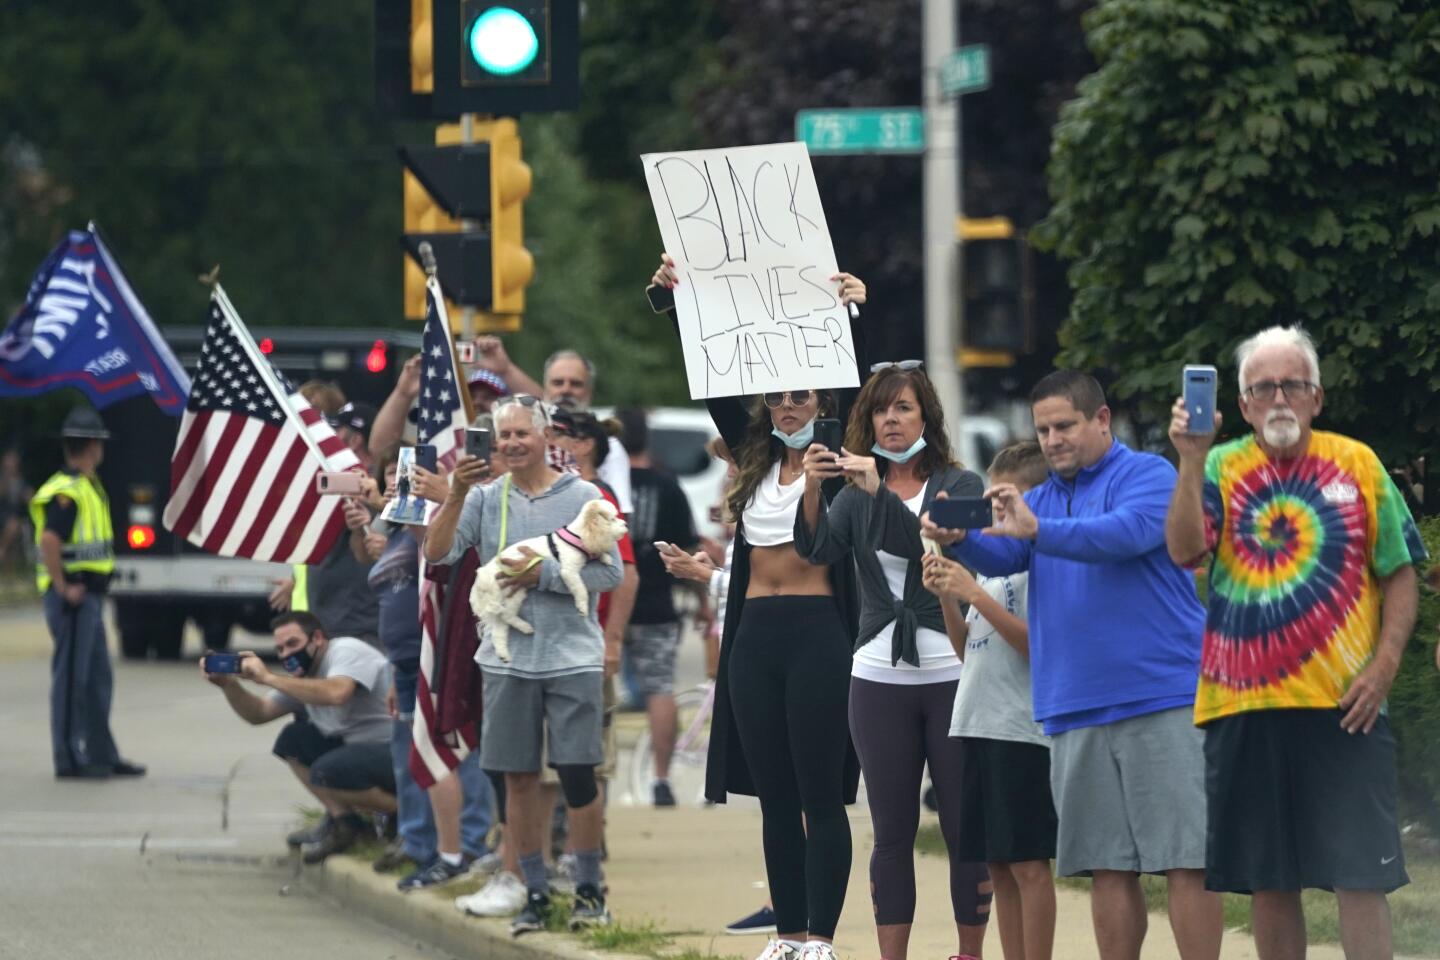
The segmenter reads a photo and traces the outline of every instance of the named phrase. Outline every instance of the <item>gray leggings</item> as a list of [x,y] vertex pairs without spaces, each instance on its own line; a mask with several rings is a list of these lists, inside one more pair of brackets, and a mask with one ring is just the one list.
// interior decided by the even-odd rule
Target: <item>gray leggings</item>
[[912,924],[916,900],[914,844],[920,820],[921,779],[927,760],[938,803],[941,829],[949,854],[951,902],[957,924],[974,926],[986,924],[991,894],[979,888],[989,880],[985,863],[961,862],[957,856],[964,757],[961,740],[948,736],[957,681],[917,685],[879,683],[852,676],[849,705],[850,729],[865,779],[875,838],[869,869],[876,925]]

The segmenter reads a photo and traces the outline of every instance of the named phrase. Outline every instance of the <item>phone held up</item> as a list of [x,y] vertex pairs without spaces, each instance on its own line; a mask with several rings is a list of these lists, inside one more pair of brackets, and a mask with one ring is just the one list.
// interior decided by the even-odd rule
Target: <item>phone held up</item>
[[316,493],[323,496],[328,495],[337,495],[356,496],[362,493],[361,474],[354,472],[322,472],[316,475]]
[[458,359],[461,363],[470,364],[474,362],[474,344],[471,342],[463,342],[456,345]]
[[932,500],[929,509],[930,519],[938,526],[945,529],[979,529],[993,526],[993,513],[991,500],[983,497],[959,497],[955,498]]
[[1196,435],[1206,435],[1214,432],[1214,418],[1216,410],[1217,370],[1213,365],[1185,365],[1183,375],[1182,394],[1185,407],[1189,415],[1188,433]]
[[488,462],[491,458],[492,452],[492,436],[490,430],[482,427],[472,427],[466,429],[465,440],[465,453],[469,456]]
[[821,444],[835,454],[840,455],[843,440],[843,431],[841,423],[838,419],[830,418],[817,418],[814,422],[813,442]]
[[242,671],[240,667],[241,659],[240,654],[226,653],[207,653],[204,658],[203,667],[204,671],[209,674],[238,674]]
[[430,444],[421,444],[414,447],[414,465],[422,468],[428,472],[433,473],[437,472],[437,455],[436,448]]

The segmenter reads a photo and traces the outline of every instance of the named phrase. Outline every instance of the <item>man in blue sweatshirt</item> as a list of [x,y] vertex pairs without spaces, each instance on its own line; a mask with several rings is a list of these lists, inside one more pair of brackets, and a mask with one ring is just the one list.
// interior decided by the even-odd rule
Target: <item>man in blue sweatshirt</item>
[[994,503],[995,525],[982,531],[943,530],[924,518],[924,531],[963,562],[990,577],[1029,571],[1029,624],[1034,708],[1052,742],[1052,787],[1059,820],[1057,871],[1062,875],[1093,875],[1092,910],[1100,956],[1106,960],[1138,960],[1147,925],[1139,873],[1167,875],[1172,929],[1184,960],[1215,960],[1223,929],[1220,899],[1204,889],[1206,820],[1203,739],[1192,720],[1204,619],[1191,576],[1168,557],[1163,526],[1177,471],[1161,457],[1133,451],[1113,438],[1103,389],[1092,376],[1061,370],[1042,378],[1030,395],[1038,440],[1052,471],[1048,481],[1023,495],[1010,483],[986,491]]

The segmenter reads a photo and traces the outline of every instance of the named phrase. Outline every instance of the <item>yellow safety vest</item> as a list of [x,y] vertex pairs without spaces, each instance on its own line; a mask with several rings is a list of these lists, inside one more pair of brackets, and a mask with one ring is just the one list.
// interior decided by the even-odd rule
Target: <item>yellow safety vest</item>
[[[29,505],[30,515],[36,534],[37,551],[45,528],[45,507],[57,496],[62,495],[71,499],[77,506],[77,514],[69,539],[62,545],[61,560],[65,573],[78,572],[111,573],[114,569],[113,535],[108,498],[100,485],[86,476],[60,472],[53,475],[37,492]],[[37,582],[40,593],[44,593],[50,586],[51,578],[43,562],[37,562]]]
[[294,612],[303,612],[309,610],[308,595],[308,567],[304,564],[292,564],[293,585],[290,610]]

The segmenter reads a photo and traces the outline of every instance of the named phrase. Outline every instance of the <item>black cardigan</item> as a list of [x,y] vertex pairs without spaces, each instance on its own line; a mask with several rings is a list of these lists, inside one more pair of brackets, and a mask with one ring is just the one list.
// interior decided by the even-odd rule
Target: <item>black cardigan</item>
[[[750,545],[744,540],[743,521],[738,522],[716,680],[716,688],[708,749],[705,796],[713,803],[726,803],[727,793],[757,795],[743,752],[730,705],[728,666],[748,588]],[[846,636],[835,639],[851,650],[859,624],[859,594],[854,564],[848,560],[829,566],[829,584],[846,626]],[[750,416],[742,397],[709,398],[705,402],[717,429],[733,453],[739,451]],[[848,744],[844,784],[844,803],[855,803],[861,771],[853,744]],[[852,318],[851,325],[859,381],[863,384],[868,375],[863,329],[857,318]],[[839,390],[839,409],[837,417],[846,423],[858,389]],[[831,500],[844,487],[844,478],[832,478],[821,487],[825,500]],[[845,716],[838,721],[847,724]]]

